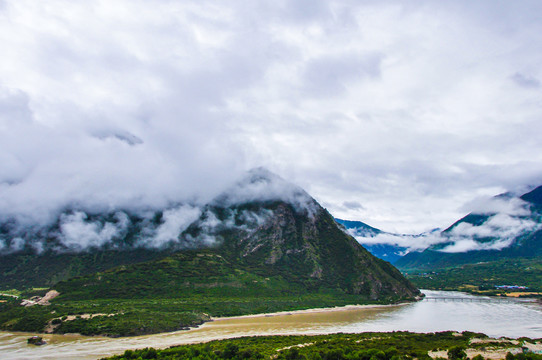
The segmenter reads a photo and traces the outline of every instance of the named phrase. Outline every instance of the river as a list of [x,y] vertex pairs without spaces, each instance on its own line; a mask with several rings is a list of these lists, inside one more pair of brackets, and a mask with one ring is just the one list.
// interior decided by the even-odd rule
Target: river
[[351,307],[313,311],[284,313],[273,316],[242,317],[219,320],[207,323],[194,330],[125,338],[86,337],[71,335],[43,335],[48,345],[37,347],[26,343],[27,338],[32,334],[0,332],[0,358],[5,359],[95,359],[120,353],[127,349],[150,347],[162,348],[174,345],[251,335],[298,334],[325,334],[329,333],[406,330],[416,332],[431,332],[451,330],[481,332],[494,337],[504,336],[517,338],[523,336],[534,338],[542,338],[542,305],[533,302],[514,300],[504,302],[462,293],[423,290],[429,299],[414,303],[391,306]]

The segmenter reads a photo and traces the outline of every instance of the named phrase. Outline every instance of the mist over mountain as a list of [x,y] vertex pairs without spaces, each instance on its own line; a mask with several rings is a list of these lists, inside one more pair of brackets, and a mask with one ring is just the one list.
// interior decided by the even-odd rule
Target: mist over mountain
[[407,268],[425,267],[426,268],[446,266],[483,261],[491,261],[504,258],[530,257],[542,257],[542,185],[533,190],[520,196],[515,196],[508,193],[475,203],[474,210],[469,214],[456,222],[439,234],[441,241],[430,246],[422,252],[411,252],[397,262],[398,267]]
[[429,264],[433,258],[454,258],[458,262],[469,262],[472,257],[488,260],[495,258],[514,256],[537,256],[540,252],[541,245],[537,243],[542,225],[542,186],[520,196],[510,193],[506,193],[490,198],[480,198],[468,203],[465,207],[470,209],[471,213],[456,222],[444,230],[437,229],[416,235],[390,233],[370,226],[362,222],[336,219],[345,229],[351,235],[374,255],[400,266],[407,264],[418,264],[413,259],[422,259]]
[[336,218],[335,220],[344,227],[347,232],[352,236],[370,252],[374,255],[393,264],[403,256],[412,251],[421,251],[427,248],[433,244],[444,240],[438,236],[439,229],[435,229],[429,232],[415,235],[390,233],[370,226],[360,221],[353,221],[340,219]]
[[[134,248],[162,249],[167,248],[192,248],[214,245],[217,240],[214,235],[217,231],[236,228],[236,221],[246,228],[257,227],[273,214],[260,209],[256,211],[244,210],[239,213],[231,210],[223,220],[218,220],[209,208],[216,206],[227,208],[243,203],[255,202],[283,201],[293,205],[296,211],[314,214],[317,204],[304,190],[263,168],[254,168],[207,204],[183,203],[172,204],[162,209],[140,207],[111,209],[107,211],[99,211],[99,207],[75,207],[65,208],[48,222],[44,223],[40,221],[30,222],[28,218],[22,219],[17,216],[4,217],[0,222],[0,254],[8,254],[26,251],[38,253],[52,251],[57,253],[109,249],[123,250]],[[201,231],[197,237],[182,233],[198,219],[205,219],[200,221]]]

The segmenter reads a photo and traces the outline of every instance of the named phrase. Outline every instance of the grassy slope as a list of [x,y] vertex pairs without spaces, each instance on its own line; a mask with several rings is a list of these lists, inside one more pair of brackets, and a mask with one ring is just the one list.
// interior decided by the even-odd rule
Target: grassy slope
[[130,250],[93,250],[88,252],[74,253],[55,253],[51,251],[37,255],[32,252],[4,255],[0,256],[0,290],[16,289],[23,289],[35,287],[49,287],[60,281],[76,276],[83,276],[125,264],[132,264],[167,256],[166,252],[139,248]]

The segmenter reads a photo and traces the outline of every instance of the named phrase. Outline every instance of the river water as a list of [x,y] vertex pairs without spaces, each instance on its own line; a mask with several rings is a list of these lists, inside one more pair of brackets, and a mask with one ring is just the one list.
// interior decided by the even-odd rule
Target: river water
[[494,337],[504,336],[517,338],[523,336],[534,338],[542,338],[542,305],[539,303],[514,300],[503,302],[456,292],[431,291],[425,290],[428,299],[415,303],[392,306],[354,307],[287,313],[271,316],[244,317],[219,320],[205,324],[194,330],[126,338],[85,337],[72,335],[43,335],[48,345],[37,347],[26,343],[27,338],[32,334],[0,332],[0,359],[97,359],[122,352],[127,349],[150,347],[162,348],[174,345],[251,335],[298,334],[324,334],[340,332],[359,332],[405,330],[416,332],[431,332],[451,330],[481,332]]

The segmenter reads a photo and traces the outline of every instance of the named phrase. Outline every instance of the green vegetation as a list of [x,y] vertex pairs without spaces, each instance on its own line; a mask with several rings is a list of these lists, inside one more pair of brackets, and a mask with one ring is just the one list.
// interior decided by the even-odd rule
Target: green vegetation
[[[477,353],[483,360],[483,355],[499,350],[506,352],[510,348],[519,348],[510,340],[505,340],[501,342],[491,342],[485,335],[466,332],[459,334],[448,332],[421,334],[405,332],[385,333],[339,334],[311,336],[273,336],[247,337],[209,342],[201,344],[178,346],[162,350],[150,348],[138,350],[127,350],[121,355],[107,358],[111,360],[138,359],[275,359],[313,359],[332,360],[351,359],[374,360],[430,359],[429,353],[433,351],[445,351],[449,360],[467,359],[466,351]],[[542,356],[531,353],[506,356],[507,360],[541,360]],[[471,343],[472,338],[482,339],[481,342]],[[527,338],[522,341],[533,341]]]
[[93,250],[86,252],[56,253],[51,250],[38,255],[32,252],[26,252],[7,255],[0,255],[0,293],[6,293],[5,290],[30,288],[38,286],[43,287],[52,286],[58,282],[72,277],[90,274],[125,264],[132,264],[167,256],[168,254],[162,251],[143,249],[113,250]]
[[[7,303],[0,303],[0,327],[5,330],[43,332],[48,324],[54,333],[79,333],[87,335],[129,336],[177,330],[207,322],[211,317],[231,316],[352,304],[385,303],[402,300],[401,298],[388,296],[373,301],[367,294],[349,294],[339,289],[322,287],[315,291],[309,292],[302,280],[290,275],[286,280],[280,273],[265,277],[255,272],[259,269],[233,263],[214,251],[208,250],[178,252],[161,260],[119,267],[87,276],[74,278],[57,284],[54,288],[62,294],[53,300],[51,306],[20,307],[20,299],[5,297]],[[24,298],[45,294],[45,289],[30,289],[20,294]],[[99,314],[91,317],[85,314]]]
[[435,270],[430,272],[411,270],[407,273],[407,277],[417,286],[424,289],[443,290],[457,290],[471,292],[484,292],[485,294],[496,295],[505,291],[495,289],[495,286],[502,285],[516,285],[529,287],[521,291],[538,292],[542,292],[542,259],[519,259],[502,260],[494,261]]

